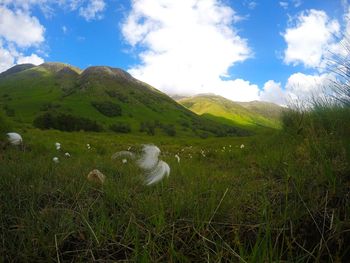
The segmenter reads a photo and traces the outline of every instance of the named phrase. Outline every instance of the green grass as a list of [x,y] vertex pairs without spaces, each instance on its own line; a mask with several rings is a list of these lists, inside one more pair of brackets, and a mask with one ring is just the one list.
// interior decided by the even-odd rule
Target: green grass
[[[64,261],[84,262],[97,260],[105,261],[160,262],[271,262],[286,261],[291,262],[324,261],[343,262],[349,259],[350,221],[348,192],[350,185],[348,122],[349,108],[324,108],[307,113],[294,111],[284,114],[284,130],[248,137],[216,138],[200,139],[185,137],[118,135],[111,133],[98,133],[43,131],[31,129],[21,130],[25,143],[23,148],[6,146],[1,152],[0,189],[1,204],[0,209],[0,253],[4,261]],[[132,147],[136,151],[144,143],[155,143],[162,151],[161,158],[171,166],[171,176],[160,183],[150,187],[144,185],[142,172],[129,161],[125,166],[118,160],[111,160],[112,153]],[[107,176],[106,182],[102,187],[89,183],[86,179],[88,172],[96,167]],[[56,140],[62,144],[61,152],[57,152],[54,146]],[[60,158],[59,165],[52,162],[54,155]],[[180,154],[181,162],[177,163],[174,154]],[[64,151],[70,152],[71,158],[64,158]],[[90,151],[86,147],[87,142],[93,147]],[[205,150],[205,157],[200,153]]]
[[[110,262],[348,262],[350,258],[350,136],[350,109],[346,104],[338,105],[321,102],[306,110],[291,110],[283,112],[281,129],[262,129],[250,136],[201,139],[185,132],[174,137],[163,136],[160,132],[155,137],[138,133],[123,135],[113,133],[67,132],[34,129],[26,120],[39,105],[43,84],[48,86],[52,96],[65,92],[54,87],[53,80],[45,69],[38,67],[39,73],[28,69],[20,77],[27,78],[36,74],[44,74],[39,83],[33,82],[21,87],[13,79],[6,84],[18,88],[9,96],[4,96],[11,88],[0,83],[2,103],[6,102],[16,109],[16,116],[10,119],[0,112],[0,130],[3,135],[9,130],[19,132],[23,137],[24,145],[16,147],[7,144],[4,137],[0,137],[0,259],[5,262],[91,262],[95,261]],[[161,159],[167,162],[171,168],[170,177],[153,186],[144,186],[144,175],[130,160],[126,165],[119,160],[110,159],[113,153],[132,147],[132,151],[139,151],[144,143],[155,143],[161,150]],[[88,102],[106,92],[100,87],[98,77],[93,86],[81,86],[81,93],[71,95],[61,101],[67,111],[90,115],[97,114]],[[156,102],[164,95],[159,93],[152,101],[143,101],[135,90],[135,97],[140,99],[133,110],[142,112],[148,118],[154,117],[154,109],[142,110],[145,105],[162,106]],[[88,182],[86,176],[93,169],[99,169],[107,178],[103,186]],[[24,99],[27,86],[37,95],[33,104]],[[24,105],[20,115],[14,100],[22,98]],[[60,142],[62,146],[60,152],[55,149],[55,142]],[[179,112],[171,111],[169,118],[175,119]],[[57,155],[61,162],[56,164],[51,159]],[[181,157],[180,164],[175,160],[175,153]],[[103,117],[99,116],[99,122],[108,123]],[[65,151],[71,153],[70,159],[64,156]],[[88,151],[87,142],[93,147]]]

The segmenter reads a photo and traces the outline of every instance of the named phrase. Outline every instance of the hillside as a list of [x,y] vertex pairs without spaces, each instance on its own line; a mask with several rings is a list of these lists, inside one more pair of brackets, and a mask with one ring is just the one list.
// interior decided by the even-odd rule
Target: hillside
[[185,108],[166,95],[147,84],[135,79],[128,73],[120,69],[103,66],[94,66],[83,70],[67,64],[59,63],[45,63],[38,66],[28,64],[16,66],[0,74],[0,105],[8,116],[17,122],[32,125],[41,128],[52,128],[64,130],[113,130],[117,132],[145,132],[149,134],[165,134],[170,135],[181,134],[205,136],[215,135],[219,136],[245,134],[242,130],[228,125],[224,126],[211,120],[198,116]]
[[242,126],[259,127],[257,126],[271,127],[275,128],[279,126],[279,117],[283,108],[273,103],[259,102],[248,102],[246,103],[234,102],[219,96],[208,94],[203,94],[195,96],[181,99],[177,101],[190,110],[200,115],[210,117],[213,119],[219,120],[224,123],[233,123]]

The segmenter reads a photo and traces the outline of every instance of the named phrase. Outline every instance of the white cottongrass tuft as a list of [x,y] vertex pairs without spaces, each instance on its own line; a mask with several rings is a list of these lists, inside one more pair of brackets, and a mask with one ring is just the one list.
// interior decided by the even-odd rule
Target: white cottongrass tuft
[[15,145],[19,145],[23,142],[22,138],[20,134],[13,132],[9,132],[11,133],[7,133],[8,139],[8,141],[11,143],[9,144]]
[[89,143],[87,144],[86,145],[87,149],[91,149],[91,147]]
[[244,144],[241,144],[240,149],[243,149],[245,147]]
[[66,152],[64,155],[67,157],[71,157],[70,153]]
[[168,164],[165,162],[161,160],[160,160],[156,166],[150,171],[147,174],[146,184],[149,185],[156,183],[162,180],[164,177],[165,176],[169,177],[170,172],[170,168]]
[[142,169],[146,170],[150,170],[152,169],[157,165],[158,161],[158,157],[160,153],[160,149],[157,146],[153,145],[144,145],[143,148],[143,154],[142,154],[140,159],[137,162],[138,166]]
[[60,150],[61,148],[61,144],[57,142],[55,144],[56,150]]
[[178,154],[175,154],[175,158],[176,158],[178,163],[180,163],[180,158]]
[[162,180],[165,176],[169,176],[170,172],[170,168],[168,164],[163,161],[158,159],[159,155],[161,151],[157,146],[153,145],[143,145],[142,152],[141,154],[137,155],[129,151],[121,151],[116,153],[112,155],[112,159],[116,159],[120,157],[125,157],[121,160],[123,164],[128,163],[126,158],[135,159],[137,156],[136,164],[145,172],[146,178],[145,184],[150,185],[156,183]]
[[59,163],[59,158],[57,157],[53,157],[53,159],[52,159],[54,163]]
[[113,154],[111,158],[114,159],[116,159],[120,157],[125,157],[133,159],[135,158],[135,154],[129,151],[121,151],[119,152],[115,152],[117,153]]

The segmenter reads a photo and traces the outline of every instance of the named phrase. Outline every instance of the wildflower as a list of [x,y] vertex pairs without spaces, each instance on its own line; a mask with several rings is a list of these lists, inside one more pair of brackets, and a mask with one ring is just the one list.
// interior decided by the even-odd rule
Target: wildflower
[[97,183],[98,184],[102,184],[100,185],[104,184],[106,176],[97,169],[95,169],[91,171],[90,172],[87,177],[87,179],[91,182]]
[[67,151],[64,155],[67,157],[71,157],[71,156]]
[[175,154],[175,158],[176,158],[178,163],[180,163],[180,158],[178,154]]
[[53,157],[53,159],[52,159],[54,163],[59,163],[59,158],[57,157]]
[[13,132],[9,132],[11,133],[7,133],[8,139],[8,141],[11,143],[9,144],[15,145],[19,145],[23,142],[22,138],[20,134]]
[[127,159],[122,159],[122,163],[125,164],[127,163]]
[[88,144],[90,143],[86,144],[88,150],[92,149],[91,148],[90,144]]
[[243,149],[245,147],[243,143],[240,147],[240,149]]

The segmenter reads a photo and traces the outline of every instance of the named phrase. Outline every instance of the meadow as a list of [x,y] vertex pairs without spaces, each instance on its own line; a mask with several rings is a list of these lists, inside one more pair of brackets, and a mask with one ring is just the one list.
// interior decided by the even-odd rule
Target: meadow
[[[42,130],[16,125],[1,117],[0,131],[14,129],[23,135],[24,145],[18,147],[7,144],[2,137],[0,156],[0,254],[3,262],[230,262],[346,262],[350,260],[350,107],[322,104],[308,111],[296,110],[286,112],[282,118],[282,129],[265,129],[247,137],[200,138],[181,136],[172,137],[90,132],[66,132],[51,130]],[[156,145],[162,150],[160,158],[168,163],[171,169],[170,176],[156,185],[145,186],[142,171],[131,161],[125,162],[110,159],[115,152],[131,148],[137,151],[146,143]],[[86,177],[91,169],[98,169],[107,176],[105,183],[100,185],[89,182]],[[55,147],[57,141],[63,146],[58,152]],[[59,164],[51,161],[56,155],[59,159]],[[69,152],[71,157],[64,156],[64,152]],[[180,162],[174,157],[179,154]]]

